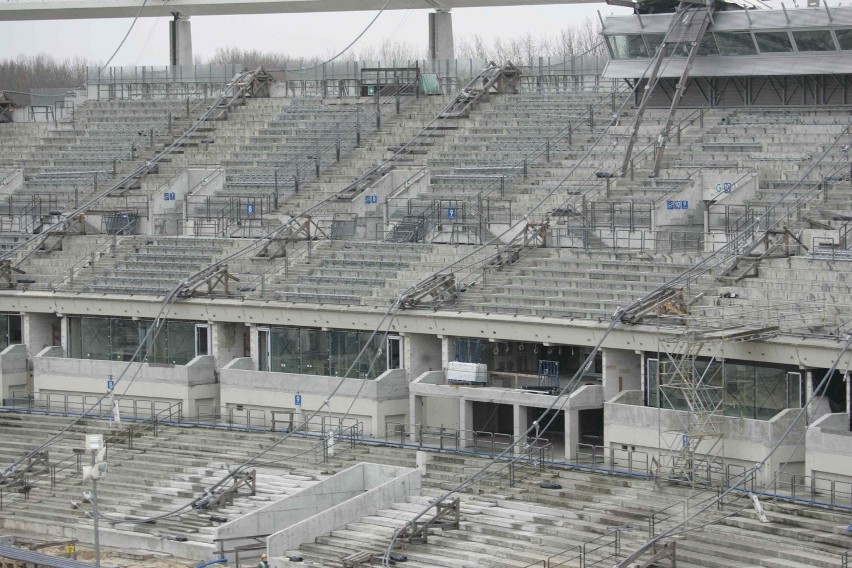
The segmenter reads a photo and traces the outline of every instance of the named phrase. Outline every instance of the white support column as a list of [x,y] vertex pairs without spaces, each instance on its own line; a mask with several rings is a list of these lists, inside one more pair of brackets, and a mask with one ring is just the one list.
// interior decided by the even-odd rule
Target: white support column
[[624,390],[641,390],[641,375],[642,371],[641,354],[631,350],[607,348],[602,350],[603,394],[604,401],[610,400]]
[[193,56],[190,21],[188,16],[184,16],[174,12],[174,19],[170,23],[170,65],[194,65]]
[[455,60],[452,21],[452,16],[449,10],[439,10],[429,14],[429,58],[432,60]]
[[473,402],[466,399],[462,398],[459,401],[459,429],[461,429],[459,443],[460,448],[466,448],[473,442],[472,438],[473,434]]
[[[520,437],[527,431],[528,417],[528,407],[516,404],[513,407],[513,419],[514,435],[516,439]],[[515,455],[518,455],[524,452],[524,443],[522,442],[515,445],[514,450]],[[533,430],[531,437],[535,437],[535,433]]]
[[564,411],[565,445],[564,451],[566,460],[574,462],[577,458],[577,446],[580,441],[579,433],[580,429],[579,411],[572,409],[569,404]]

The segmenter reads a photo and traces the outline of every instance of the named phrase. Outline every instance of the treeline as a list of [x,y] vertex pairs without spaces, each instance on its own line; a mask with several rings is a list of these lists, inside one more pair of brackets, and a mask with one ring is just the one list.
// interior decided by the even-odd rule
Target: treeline
[[[511,62],[522,65],[541,56],[562,58],[597,50],[601,55],[606,53],[599,36],[600,24],[590,18],[581,25],[565,29],[554,37],[537,37],[531,33],[513,38],[485,38],[480,35],[458,38],[456,42],[456,56],[461,59],[484,59],[500,63]],[[32,89],[79,86],[84,82],[87,65],[94,65],[81,58],[60,59],[44,54],[29,56],[21,55],[14,58],[0,59],[0,90],[26,92]],[[311,58],[297,57],[272,51],[250,50],[234,47],[218,48],[213,57],[196,59],[197,64],[211,64],[240,63],[251,69],[261,66],[272,70],[305,68],[333,57],[337,53],[328,53]],[[372,61],[412,61],[426,58],[425,49],[403,41],[386,41],[378,45],[355,48],[339,57],[338,61]]]
[[[40,54],[31,56],[23,55],[8,59],[0,59],[0,91],[8,91],[28,93],[33,89],[46,88],[66,88],[82,85],[85,81],[87,61],[83,58],[63,59],[58,59],[46,54]],[[13,99],[22,104],[27,104],[28,97],[12,94]]]

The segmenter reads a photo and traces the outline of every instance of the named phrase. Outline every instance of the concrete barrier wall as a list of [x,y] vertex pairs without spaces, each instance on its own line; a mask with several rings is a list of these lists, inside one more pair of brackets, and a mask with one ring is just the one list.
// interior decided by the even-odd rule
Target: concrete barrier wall
[[[382,435],[387,416],[408,415],[408,382],[405,370],[397,369],[387,371],[374,380],[354,378],[344,380],[334,397],[329,400],[329,395],[340,383],[340,377],[259,371],[254,369],[251,359],[239,358],[232,361],[221,370],[220,377],[221,404],[293,411],[298,419],[319,409],[326,410],[324,406],[328,400],[329,410],[334,416],[348,414],[363,421],[366,435]],[[300,407],[295,406],[295,394],[300,394]]]
[[848,483],[852,481],[852,455],[847,451],[852,440],[852,431],[850,431],[850,417],[848,413],[827,414],[808,427],[806,438],[806,458],[805,475],[829,479]]
[[40,392],[74,392],[78,394],[102,394],[106,392],[106,382],[110,375],[117,379],[129,365],[126,375],[136,377],[125,395],[131,398],[182,401],[185,415],[192,416],[195,411],[197,400],[216,399],[219,387],[216,383],[214,358],[209,355],[195,357],[186,365],[157,364],[66,358],[61,347],[49,347],[41,351],[33,360],[33,380],[34,390]]
[[[642,406],[642,393],[638,391],[625,391],[604,405],[604,422],[605,446],[635,446],[637,450],[646,451],[652,456],[658,455],[661,446],[666,449],[678,445],[672,436],[680,437],[686,412]],[[719,454],[726,462],[749,467],[764,458],[798,414],[799,409],[785,409],[769,420],[759,420],[735,417],[719,416],[720,427],[723,437],[723,449]],[[762,479],[768,482],[774,472],[786,462],[802,462],[805,458],[804,447],[795,444],[805,427],[803,420],[794,427],[790,436],[778,449],[761,471]]]
[[[345,525],[356,521],[381,509],[389,507],[394,503],[406,501],[409,496],[419,495],[421,484],[421,474],[419,470],[363,463],[355,467],[360,467],[364,486],[357,494],[334,506],[321,510],[309,517],[271,535],[267,540],[267,551],[271,557],[287,555],[290,551],[296,551],[304,543],[314,542],[315,539]],[[338,476],[334,476],[325,482],[334,487]]]
[[13,390],[26,390],[28,377],[27,366],[27,349],[25,345],[21,344],[10,345],[0,353],[0,398],[5,399],[11,397]]

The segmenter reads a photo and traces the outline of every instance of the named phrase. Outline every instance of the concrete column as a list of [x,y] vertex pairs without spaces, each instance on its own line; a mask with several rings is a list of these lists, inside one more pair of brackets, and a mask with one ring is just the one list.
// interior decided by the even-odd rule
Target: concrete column
[[461,398],[459,401],[459,425],[461,432],[459,444],[460,447],[465,448],[469,446],[472,442],[473,422],[473,404],[471,401]]
[[455,59],[452,23],[452,16],[449,10],[440,10],[429,14],[429,58],[432,60],[451,60]]
[[[514,431],[513,431],[515,438],[521,437],[527,431],[528,415],[528,407],[517,404],[513,406],[513,423]],[[515,456],[524,452],[524,442],[522,441],[515,445],[514,450]],[[530,436],[535,436],[534,431]]]
[[577,458],[577,445],[579,442],[579,433],[580,429],[579,414],[579,410],[573,410],[569,407],[564,412],[565,442],[565,459],[569,461],[575,461]]
[[245,356],[245,337],[249,332],[249,328],[241,323],[219,322],[209,322],[209,328],[211,347],[211,355],[213,355],[216,363],[216,367],[220,369],[230,363],[233,359]]
[[419,441],[419,432],[418,425],[423,424],[424,419],[423,412],[423,407],[425,402],[423,396],[414,395],[410,395],[409,400],[409,439],[411,442],[415,442]]
[[602,350],[603,397],[605,402],[610,400],[624,390],[639,390],[643,387],[641,383],[642,373],[642,362],[641,355],[632,350],[626,350],[607,348]]
[[60,320],[53,314],[31,313],[24,313],[22,316],[22,341],[26,347],[28,352],[31,356],[36,354],[46,347],[53,346],[54,329],[53,325],[60,325]]
[[174,13],[174,19],[170,23],[170,65],[194,65],[193,57],[191,34],[191,29],[189,17]]

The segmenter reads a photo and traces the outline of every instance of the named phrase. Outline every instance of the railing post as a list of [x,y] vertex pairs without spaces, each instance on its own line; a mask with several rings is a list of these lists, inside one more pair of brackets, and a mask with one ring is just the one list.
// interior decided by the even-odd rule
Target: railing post
[[549,138],[546,142],[546,162],[550,163],[551,158],[550,157],[550,140]]
[[153,149],[154,147],[154,130],[152,126],[149,130],[149,149]]
[[589,104],[589,123],[590,131],[594,131],[594,120],[593,105]]
[[568,130],[568,142],[569,146],[573,145],[572,141],[573,135],[573,125],[569,123]]

